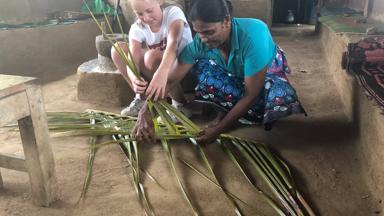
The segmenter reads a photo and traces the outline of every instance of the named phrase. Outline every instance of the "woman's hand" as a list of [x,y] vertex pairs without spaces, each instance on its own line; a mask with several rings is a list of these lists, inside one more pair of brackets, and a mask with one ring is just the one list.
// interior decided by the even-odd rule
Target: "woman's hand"
[[163,71],[157,70],[154,74],[154,75],[145,93],[146,93],[148,99],[153,99],[151,100],[157,101],[158,99],[162,99],[165,97],[166,85],[167,85],[168,73],[167,71]]
[[215,141],[222,131],[217,125],[212,127],[207,128],[201,132],[197,138],[196,139],[199,144],[209,144]]
[[138,115],[137,121],[134,128],[132,132],[132,136],[138,141],[140,142],[144,142],[155,143],[156,139],[152,119],[150,112],[147,107],[147,104],[145,103]]

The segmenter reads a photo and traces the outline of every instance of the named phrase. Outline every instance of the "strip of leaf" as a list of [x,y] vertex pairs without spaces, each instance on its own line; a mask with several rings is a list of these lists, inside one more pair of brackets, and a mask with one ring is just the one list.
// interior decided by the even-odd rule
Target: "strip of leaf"
[[[113,136],[112,136],[114,141],[117,143],[120,143],[121,147],[123,150],[127,160],[129,167],[133,166],[132,163],[131,159],[128,156],[128,150],[124,144],[124,142],[127,142],[131,140],[132,139],[121,139],[121,135],[119,138],[119,135],[115,135]],[[147,177],[161,188],[161,189],[166,190],[156,179],[152,174],[145,170],[141,168],[140,169],[141,173],[144,173]],[[127,141],[124,141],[125,140]]]
[[[183,163],[186,166],[204,178],[215,185],[217,188],[225,190],[224,188],[220,188],[222,187],[208,176],[196,168],[196,167],[184,160],[179,158],[179,161]],[[249,208],[252,209],[252,210],[255,214],[257,210],[255,209],[247,203],[232,193],[226,190],[226,193],[234,199],[235,199],[242,203]],[[260,213],[256,214],[259,215],[260,215]]]
[[160,101],[159,103],[173,115],[183,124],[185,128],[193,134],[198,134],[201,130],[200,128],[189,119],[185,116],[178,110],[176,108],[169,104],[165,101]]
[[169,145],[167,141],[165,140],[161,140],[162,145],[165,153],[167,157],[169,163],[175,175],[177,182],[182,193],[184,197],[189,205],[195,216],[198,216],[199,214],[196,208],[193,204],[191,200],[189,195],[185,189],[184,185],[178,175],[174,162],[171,150]]
[[275,186],[270,179],[254,159],[246,150],[242,145],[235,140],[231,140],[233,145],[234,145],[251,164],[255,169],[255,170],[261,178],[269,187],[278,200],[279,200],[284,207],[292,216],[297,215],[290,205],[288,203],[283,196]]
[[266,174],[270,176],[270,178],[274,183],[276,187],[280,190],[286,199],[294,209],[295,210],[297,214],[302,215],[302,213],[294,198],[292,196],[288,190],[287,186],[282,182],[280,177],[278,176],[276,171],[268,163],[264,157],[263,157],[255,146],[250,145],[246,142],[242,142],[242,144],[250,153],[259,163],[262,168],[263,169],[264,169]]
[[[121,22],[118,16],[117,17],[118,23],[120,30],[121,33],[125,32],[123,30],[123,28]],[[124,35],[123,38],[127,45],[128,44],[129,44],[127,39]],[[139,71],[136,65],[137,64],[132,65],[134,66],[134,70],[137,71]],[[129,48],[128,51],[129,56],[131,56],[132,58],[132,54]]]
[[306,201],[298,191],[297,192],[297,196],[301,203],[304,207],[309,216],[315,216],[315,214],[313,210],[311,208]]
[[[276,158],[272,152],[265,146],[261,146],[263,147],[257,148],[272,165],[275,170],[276,170],[287,185],[290,190],[295,190],[295,189],[292,183],[293,181],[292,177],[290,174],[290,172],[287,166],[285,166],[287,172],[289,172],[290,177],[289,179],[285,172],[282,168],[281,165],[280,167]],[[252,144],[249,145],[252,146]]]
[[224,151],[229,158],[235,165],[240,171],[248,182],[261,196],[280,216],[284,216],[286,215],[274,201],[266,194],[252,182],[250,178],[246,173],[240,164],[227,145],[226,140],[221,140],[219,139],[218,141],[221,145],[222,146]]
[[[88,156],[86,172],[86,176],[84,180],[82,191],[80,197],[80,199],[84,199],[88,190],[92,176],[93,166],[94,161],[96,152],[96,150],[94,147],[96,141],[96,137],[95,136],[91,136],[90,138],[89,147],[89,152]],[[90,121],[91,124],[95,123],[95,120],[91,118]]]
[[243,215],[239,207],[233,198],[227,194],[226,190],[224,188],[220,183],[217,178],[206,156],[204,151],[201,147],[201,146],[197,144],[196,140],[192,138],[190,138],[190,140],[197,148],[207,168],[213,177],[214,181],[218,184],[226,196],[227,200],[233,205],[234,209],[236,215]]
[[[135,153],[135,149],[133,141],[129,141],[131,142],[125,142],[122,144],[124,147],[128,161],[130,165],[133,184],[136,194],[140,204],[142,207],[146,215],[155,215],[153,209],[148,200],[143,186],[142,186],[140,174],[140,170],[139,164],[137,160],[137,154]],[[123,137],[120,135],[118,135],[113,138],[118,140],[119,139]],[[125,136],[124,139],[131,139],[131,137]]]
[[[259,141],[243,139],[240,139],[247,143],[251,146],[254,146],[261,151],[268,160],[272,163],[274,168],[277,170],[288,186],[289,189],[292,190],[293,194],[295,194],[296,186],[295,188],[293,178],[288,166],[282,160],[272,153],[270,149],[267,146],[267,145]],[[240,138],[227,134],[221,134],[220,137],[230,139],[230,140],[235,139],[239,140]],[[283,169],[278,163],[279,161],[281,165],[282,164],[285,169],[285,172]],[[288,176],[285,175],[285,173],[288,173]]]
[[175,125],[175,124],[172,119],[169,115],[164,107],[163,107],[158,103],[153,103],[153,106],[167,128],[168,129],[168,133],[175,134],[179,134],[179,131]]

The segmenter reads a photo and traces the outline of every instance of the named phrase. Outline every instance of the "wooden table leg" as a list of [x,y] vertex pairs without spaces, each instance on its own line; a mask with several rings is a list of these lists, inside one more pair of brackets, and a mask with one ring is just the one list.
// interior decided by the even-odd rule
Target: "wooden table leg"
[[58,187],[55,172],[55,167],[53,155],[51,147],[49,143],[49,135],[45,110],[42,99],[40,87],[36,86],[32,86],[26,90],[29,103],[30,115],[18,121],[25,158],[25,162],[29,175],[32,192],[32,194],[35,204],[43,206],[49,206],[49,204],[57,199]]
[[3,182],[1,174],[1,169],[0,171],[0,188],[3,188]]

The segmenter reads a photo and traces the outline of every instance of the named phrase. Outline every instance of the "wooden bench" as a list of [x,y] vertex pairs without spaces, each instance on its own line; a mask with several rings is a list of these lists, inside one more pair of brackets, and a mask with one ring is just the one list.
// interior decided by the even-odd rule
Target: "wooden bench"
[[[36,83],[36,79],[31,77],[26,77],[6,75],[0,74],[0,127],[16,121],[18,122],[24,153],[24,157],[20,156],[8,155],[0,153],[0,167],[21,171],[28,172],[31,186],[31,190],[33,201],[36,205],[45,206],[49,206],[49,204],[57,199],[57,181],[55,173],[55,168],[53,155],[49,141],[49,135],[46,117],[40,86]],[[0,173],[0,187],[3,183]]]

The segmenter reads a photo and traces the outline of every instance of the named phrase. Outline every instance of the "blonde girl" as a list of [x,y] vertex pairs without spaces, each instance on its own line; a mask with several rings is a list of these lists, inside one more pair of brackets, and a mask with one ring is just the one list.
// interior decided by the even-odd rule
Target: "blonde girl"
[[[112,48],[111,53],[112,59],[118,69],[136,94],[134,100],[125,108],[121,111],[121,115],[137,116],[139,111],[144,103],[144,94],[149,98],[156,100],[165,97],[165,89],[169,72],[174,67],[176,58],[187,44],[192,41],[192,37],[190,28],[184,14],[181,9],[175,6],[169,6],[162,8],[163,0],[130,0],[131,6],[137,18],[136,22],[132,24],[129,33],[129,48],[132,54],[133,60],[138,67],[145,81],[139,81],[124,63],[114,48]],[[190,112],[182,105],[186,103],[180,83],[168,94],[172,99],[172,104],[186,115],[191,116]],[[128,46],[123,42],[119,42],[119,46],[127,52]]]

